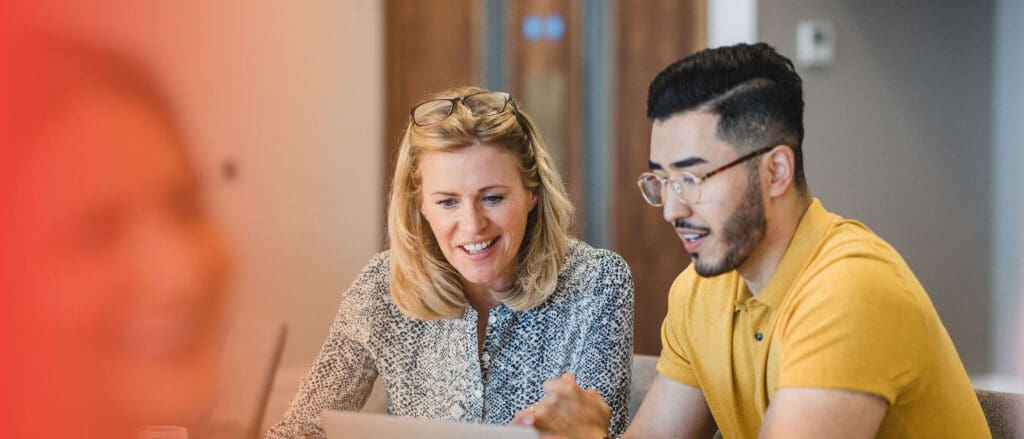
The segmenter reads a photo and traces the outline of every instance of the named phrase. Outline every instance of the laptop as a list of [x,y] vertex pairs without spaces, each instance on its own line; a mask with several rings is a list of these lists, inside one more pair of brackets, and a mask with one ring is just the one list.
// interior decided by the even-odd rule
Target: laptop
[[438,439],[465,438],[512,439],[538,439],[539,435],[536,430],[527,427],[464,423],[455,421],[429,420],[404,417],[342,411],[327,411],[321,416],[322,425],[328,439],[373,438],[389,439],[394,438]]

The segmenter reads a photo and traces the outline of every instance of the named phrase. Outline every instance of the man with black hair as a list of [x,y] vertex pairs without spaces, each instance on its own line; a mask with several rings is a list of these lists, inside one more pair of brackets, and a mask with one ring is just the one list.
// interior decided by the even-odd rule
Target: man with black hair
[[[693,261],[678,277],[669,292],[669,310],[662,329],[663,347],[655,379],[625,438],[710,437],[718,428],[724,437],[841,438],[880,437],[990,437],[986,421],[957,353],[928,296],[898,252],[862,224],[828,212],[810,192],[802,167],[803,111],[802,81],[790,61],[764,43],[704,50],[667,66],[650,84],[647,115],[653,122],[649,170],[638,182],[646,202],[663,208],[664,219],[673,226]],[[570,375],[545,383],[545,397],[516,419],[547,433],[574,438],[599,438],[607,435],[607,407],[594,392],[580,389]]]

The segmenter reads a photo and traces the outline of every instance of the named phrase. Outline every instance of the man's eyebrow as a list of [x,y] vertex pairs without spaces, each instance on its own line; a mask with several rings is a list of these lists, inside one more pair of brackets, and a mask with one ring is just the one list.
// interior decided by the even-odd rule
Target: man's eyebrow
[[[708,163],[705,159],[697,157],[690,157],[671,163],[670,166],[672,168],[679,169],[686,168],[701,164]],[[660,170],[664,169],[661,164],[653,161],[649,161],[648,165],[651,170]]]
[[708,163],[705,159],[697,157],[688,157],[688,158],[676,161],[671,163],[670,167],[679,169],[682,168],[686,168],[701,164]]

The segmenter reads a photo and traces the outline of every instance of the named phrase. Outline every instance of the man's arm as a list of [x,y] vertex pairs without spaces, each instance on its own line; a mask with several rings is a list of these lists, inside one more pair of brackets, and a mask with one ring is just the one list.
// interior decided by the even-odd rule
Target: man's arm
[[711,438],[716,431],[716,426],[701,389],[677,382],[659,373],[653,381],[633,421],[622,438]]
[[778,438],[873,438],[877,433],[888,407],[887,401],[878,396],[861,392],[819,388],[782,388],[777,391],[771,400],[761,428],[759,437],[763,439]]

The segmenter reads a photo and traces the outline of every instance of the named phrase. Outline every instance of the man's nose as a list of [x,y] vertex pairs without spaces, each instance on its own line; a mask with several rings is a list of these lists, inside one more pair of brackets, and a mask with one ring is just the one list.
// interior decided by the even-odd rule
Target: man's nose
[[679,219],[689,218],[693,214],[691,206],[683,201],[674,194],[669,193],[664,197],[663,212],[663,218],[670,224],[674,224]]

